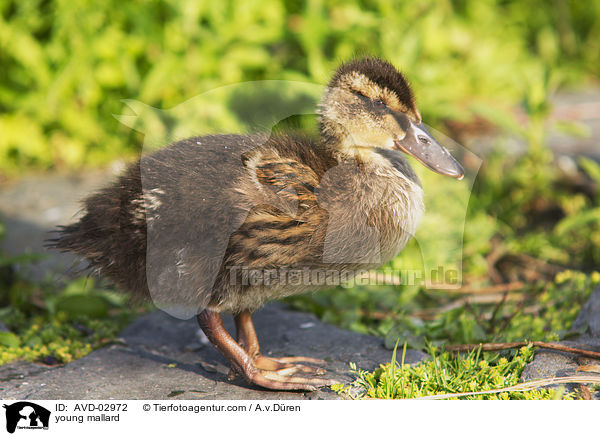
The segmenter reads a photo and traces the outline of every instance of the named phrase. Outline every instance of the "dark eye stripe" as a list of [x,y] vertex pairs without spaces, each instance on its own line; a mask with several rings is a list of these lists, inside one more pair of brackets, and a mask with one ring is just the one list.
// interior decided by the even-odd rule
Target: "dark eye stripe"
[[351,88],[350,90],[354,95],[358,97],[362,100],[371,100],[361,92],[355,89]]
[[352,89],[352,93],[356,95],[358,97],[366,104],[368,104],[372,106],[374,110],[387,110],[387,106],[383,100],[381,99],[376,99],[374,100],[366,96],[359,91],[354,89]]
[[408,132],[408,131],[410,127],[410,121],[408,117],[404,114],[403,113],[393,112],[393,115],[396,120],[404,132]]

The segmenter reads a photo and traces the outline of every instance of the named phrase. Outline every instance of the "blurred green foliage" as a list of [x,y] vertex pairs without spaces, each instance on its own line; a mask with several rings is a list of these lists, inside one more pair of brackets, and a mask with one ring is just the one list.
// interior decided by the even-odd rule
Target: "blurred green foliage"
[[141,138],[111,117],[123,111],[122,99],[134,99],[164,110],[215,87],[239,81],[277,79],[325,83],[339,62],[361,54],[380,55],[399,66],[413,83],[425,119],[436,126],[446,119],[466,120],[477,114],[500,124],[518,125],[509,113],[515,103],[522,102],[528,113],[542,115],[548,111],[547,93],[562,84],[579,82],[598,73],[600,64],[600,2],[551,1],[535,0],[531,2],[462,0],[437,2],[372,0],[347,3],[334,0],[262,0],[213,2],[189,0],[138,1],[94,0],[0,0],[0,171],[9,173],[28,168],[75,167],[106,162],[139,151]]

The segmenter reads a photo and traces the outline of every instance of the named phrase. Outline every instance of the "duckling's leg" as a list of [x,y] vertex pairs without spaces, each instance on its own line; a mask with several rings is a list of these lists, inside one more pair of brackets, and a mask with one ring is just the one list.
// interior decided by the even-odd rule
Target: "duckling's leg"
[[249,310],[245,310],[234,316],[237,334],[237,342],[249,355],[253,359],[256,366],[260,369],[272,371],[276,371],[290,375],[295,373],[302,372],[309,374],[320,375],[326,372],[324,369],[293,363],[300,362],[311,363],[324,366],[327,363],[323,360],[307,357],[296,356],[292,357],[274,357],[270,358],[260,354],[258,339],[256,333],[252,319],[252,315]]
[[247,382],[261,386],[273,390],[304,390],[313,391],[319,386],[325,386],[334,383],[334,381],[315,378],[289,377],[276,370],[269,370],[261,369],[256,366],[255,361],[229,334],[224,326],[220,315],[216,312],[209,310],[204,310],[196,317],[199,325],[214,346],[226,357],[234,371],[244,377]]

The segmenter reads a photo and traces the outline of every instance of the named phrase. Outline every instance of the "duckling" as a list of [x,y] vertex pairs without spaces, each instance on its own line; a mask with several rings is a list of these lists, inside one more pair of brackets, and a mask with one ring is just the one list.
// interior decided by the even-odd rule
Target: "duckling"
[[[195,137],[176,142],[130,165],[118,181],[86,199],[80,221],[57,229],[58,236],[48,243],[53,248],[76,253],[88,260],[89,268],[134,295],[149,297],[162,309],[182,317],[194,316],[208,338],[230,363],[232,373],[242,376],[248,383],[274,390],[312,390],[335,382],[321,377],[323,361],[308,357],[267,357],[261,354],[251,314],[267,301],[332,285],[328,281],[292,279],[280,271],[296,271],[329,275],[333,272],[346,279],[362,268],[379,266],[397,255],[414,233],[424,209],[422,186],[404,154],[410,155],[434,172],[460,179],[465,175],[459,163],[433,138],[424,125],[405,77],[391,64],[378,58],[361,58],[340,65],[329,83],[318,107],[320,136],[313,138],[293,133],[237,135],[232,134]],[[227,332],[220,317],[222,311],[234,314],[237,340]]]

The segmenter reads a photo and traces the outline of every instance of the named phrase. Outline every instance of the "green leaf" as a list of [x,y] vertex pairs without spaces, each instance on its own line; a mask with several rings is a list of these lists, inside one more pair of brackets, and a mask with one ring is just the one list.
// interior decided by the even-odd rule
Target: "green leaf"
[[425,339],[424,335],[416,335],[405,329],[399,329],[396,327],[392,327],[388,332],[385,337],[384,346],[389,349],[394,349],[398,343],[403,343],[407,344],[409,348],[420,350],[425,348]]
[[581,166],[584,170],[596,183],[600,185],[600,164],[591,159],[585,157],[581,157],[579,162]]
[[81,277],[74,280],[68,284],[61,294],[64,296],[71,295],[88,295],[90,290],[94,289],[95,282],[93,278],[89,277]]
[[8,347],[17,347],[21,344],[20,338],[16,335],[10,332],[0,332],[0,345]]
[[67,295],[59,297],[56,303],[55,310],[58,312],[62,312],[66,313],[68,317],[73,318],[79,316],[83,316],[91,318],[105,318],[108,314],[109,303],[102,297],[94,295]]
[[0,267],[12,265],[17,264],[26,264],[39,261],[47,257],[47,255],[39,253],[25,253],[17,255],[11,256],[7,256],[1,253],[0,254]]

